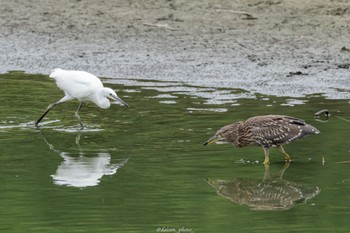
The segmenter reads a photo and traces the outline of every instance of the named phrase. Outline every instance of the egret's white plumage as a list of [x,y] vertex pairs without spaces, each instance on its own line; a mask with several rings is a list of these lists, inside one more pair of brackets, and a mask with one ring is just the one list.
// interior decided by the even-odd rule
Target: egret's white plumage
[[49,77],[55,79],[57,85],[60,89],[64,91],[65,95],[62,99],[54,103],[49,105],[47,109],[44,113],[38,120],[36,123],[37,126],[47,113],[55,106],[61,103],[71,100],[76,99],[80,101],[76,114],[82,129],[84,127],[80,119],[79,115],[79,111],[81,108],[84,101],[90,101],[94,103],[102,109],[106,109],[110,107],[110,102],[108,98],[115,100],[122,103],[123,105],[128,106],[127,103],[120,99],[117,95],[113,89],[104,87],[102,83],[99,78],[94,75],[84,71],[65,70],[57,68],[52,71]]

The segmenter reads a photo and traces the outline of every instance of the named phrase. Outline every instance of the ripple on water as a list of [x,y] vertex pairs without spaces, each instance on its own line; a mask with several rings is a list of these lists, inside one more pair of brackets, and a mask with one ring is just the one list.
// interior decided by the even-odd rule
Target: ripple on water
[[162,100],[164,101],[159,101],[159,103],[166,104],[176,104],[177,102],[173,100]]
[[56,131],[72,133],[81,132],[98,132],[106,130],[104,129],[94,128],[90,128],[86,127],[83,129],[78,128],[80,127],[73,128],[75,127],[69,127],[65,128],[52,128]]
[[169,94],[160,94],[155,96],[149,97],[151,98],[155,98],[168,99],[177,98],[179,97]]
[[195,111],[206,112],[206,111],[213,112],[226,112],[229,110],[226,108],[187,108],[187,110],[191,113]]
[[308,103],[308,100],[292,99],[288,99],[287,98],[286,103],[282,103],[281,106],[288,106],[292,107],[296,105],[301,105],[306,103],[307,101]]
[[[32,121],[21,123],[17,123],[14,121],[8,121],[4,120],[0,122],[0,124],[4,124],[5,125],[0,125],[0,129],[8,129],[19,128],[26,129],[33,128],[37,128],[34,121]],[[51,120],[53,121],[42,122],[41,126],[52,123],[57,122],[59,122],[59,120]]]
[[[237,105],[237,99],[256,99],[256,95],[252,93],[238,89],[230,88],[224,90],[212,87],[185,85],[179,82],[161,82],[153,80],[147,80],[132,78],[126,79],[111,79],[106,80],[106,83],[121,84],[128,86],[140,86],[144,90],[155,90],[161,93],[169,93],[167,94],[160,94],[157,96],[150,98],[178,98],[173,95],[189,95],[193,97],[205,99],[205,104],[230,104]],[[175,104],[175,102],[164,101],[160,103],[171,104]]]

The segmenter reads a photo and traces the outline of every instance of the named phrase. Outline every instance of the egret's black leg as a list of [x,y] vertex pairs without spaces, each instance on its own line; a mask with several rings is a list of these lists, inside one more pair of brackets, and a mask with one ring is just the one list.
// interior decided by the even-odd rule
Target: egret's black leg
[[52,108],[57,105],[62,103],[73,99],[72,97],[65,95],[67,96],[65,96],[61,99],[58,101],[54,103],[50,104],[46,110],[38,120],[36,121],[35,126],[38,127],[38,125],[41,121]]
[[82,107],[83,103],[83,101],[81,101],[79,105],[75,114],[75,115],[77,118],[80,124],[81,128],[81,130],[84,129],[84,125],[83,125],[79,115],[79,112]]
[[57,102],[50,104],[47,109],[37,121],[36,120],[35,126],[38,127],[38,125],[40,122],[51,109],[55,106],[63,102],[59,101],[57,101]]

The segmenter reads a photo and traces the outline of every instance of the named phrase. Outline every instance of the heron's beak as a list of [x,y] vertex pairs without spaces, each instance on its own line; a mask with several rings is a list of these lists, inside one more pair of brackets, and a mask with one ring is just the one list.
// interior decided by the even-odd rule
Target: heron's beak
[[211,186],[214,188],[218,188],[219,186],[219,185],[218,181],[210,178],[205,178],[206,182]]
[[219,139],[219,135],[217,134],[216,134],[214,136],[209,139],[203,144],[204,146],[210,144],[216,143]]
[[112,98],[112,99],[119,102],[124,105],[124,106],[129,107],[129,105],[127,103],[117,96],[110,97]]

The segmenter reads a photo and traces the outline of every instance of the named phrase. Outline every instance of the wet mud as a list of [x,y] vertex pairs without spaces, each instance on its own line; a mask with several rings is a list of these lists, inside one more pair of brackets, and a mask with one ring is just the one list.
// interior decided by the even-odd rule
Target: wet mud
[[85,0],[66,1],[44,0],[18,0],[16,1],[2,1],[0,7],[0,72],[4,73],[10,70],[23,70],[29,73],[39,73],[48,74],[53,68],[82,69],[104,77],[127,79],[132,78],[180,82],[187,85],[218,88],[241,88],[253,94],[260,93],[269,95],[298,97],[319,93],[331,99],[341,99],[350,98],[349,90],[350,44],[350,3],[346,0],[312,0],[308,1],[298,0],[217,0],[207,1],[163,0],[159,1],[133,0],[129,1]]

